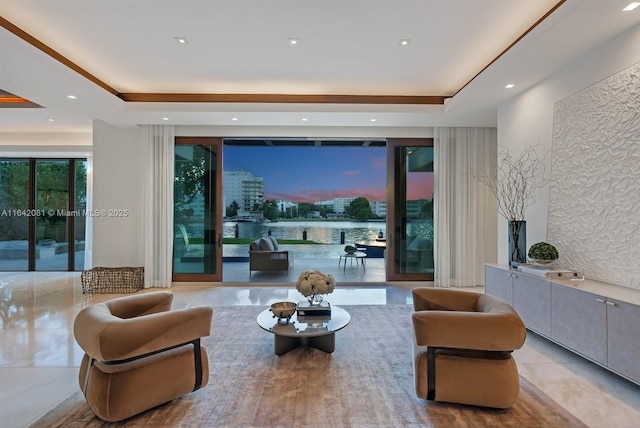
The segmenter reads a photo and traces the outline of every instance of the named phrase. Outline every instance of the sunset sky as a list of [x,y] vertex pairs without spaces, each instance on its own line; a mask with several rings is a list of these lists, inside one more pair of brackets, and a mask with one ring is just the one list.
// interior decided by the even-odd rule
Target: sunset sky
[[[255,176],[264,177],[264,198],[290,200],[294,202],[316,202],[341,197],[354,197],[363,196],[370,200],[386,200],[386,147],[259,147],[225,146],[223,155],[224,171],[238,170],[251,172]],[[432,195],[432,173],[411,173],[410,178],[410,199],[430,199]],[[414,182],[411,178],[415,178],[419,183]]]

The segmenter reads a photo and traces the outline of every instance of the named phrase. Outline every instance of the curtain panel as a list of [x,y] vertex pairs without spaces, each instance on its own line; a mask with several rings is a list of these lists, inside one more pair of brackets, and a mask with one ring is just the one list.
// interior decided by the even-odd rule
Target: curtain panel
[[166,288],[171,287],[172,271],[173,235],[173,222],[174,202],[173,198],[174,182],[174,127],[163,125],[143,125],[144,163],[144,174],[142,194],[143,198],[143,215],[144,223],[142,240],[144,252],[145,288],[157,287]]
[[438,287],[471,287],[484,285],[484,263],[495,262],[497,255],[497,207],[495,199],[488,188],[473,178],[474,173],[489,171],[495,167],[497,156],[497,132],[495,128],[434,128],[434,189],[435,194],[434,213],[435,226],[434,239],[434,261],[435,273],[434,284]]

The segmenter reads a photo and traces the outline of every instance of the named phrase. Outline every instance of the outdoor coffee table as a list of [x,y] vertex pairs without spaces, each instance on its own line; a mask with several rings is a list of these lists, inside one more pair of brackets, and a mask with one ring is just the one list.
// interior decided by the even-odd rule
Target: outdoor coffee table
[[299,347],[312,347],[331,354],[335,349],[335,332],[347,326],[350,321],[350,315],[345,309],[331,305],[331,316],[299,317],[295,312],[288,322],[279,321],[268,308],[257,315],[257,322],[260,327],[269,332],[274,334],[274,353],[279,356]]
[[352,253],[340,252],[338,253],[340,257],[338,265],[339,267],[344,257],[344,262],[343,271],[347,271],[346,270],[347,259],[351,259],[352,264],[354,259],[356,260],[356,265],[360,264],[365,271],[365,263],[367,256],[366,252],[358,251]]

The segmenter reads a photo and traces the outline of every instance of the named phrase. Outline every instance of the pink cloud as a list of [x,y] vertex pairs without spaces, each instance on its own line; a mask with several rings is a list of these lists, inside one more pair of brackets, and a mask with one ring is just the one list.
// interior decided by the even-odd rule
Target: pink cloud
[[[357,197],[362,196],[371,201],[376,200],[386,200],[386,188],[370,187],[372,188],[344,189],[335,189],[331,190],[323,189],[313,189],[294,192],[290,193],[282,192],[265,192],[264,199],[275,200],[288,200],[296,203],[305,202],[311,203],[345,197]],[[408,175],[407,192],[407,196],[409,200],[425,199],[430,200],[433,196],[433,173],[412,173]]]

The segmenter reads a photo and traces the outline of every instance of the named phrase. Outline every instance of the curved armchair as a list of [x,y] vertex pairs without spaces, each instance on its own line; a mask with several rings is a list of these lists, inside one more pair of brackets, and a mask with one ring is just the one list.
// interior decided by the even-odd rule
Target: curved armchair
[[125,419],[205,386],[209,377],[208,355],[205,347],[200,345],[200,338],[210,334],[212,307],[201,306],[171,311],[173,293],[166,291],[160,291],[131,296],[121,297],[85,308],[77,316],[74,323],[74,337],[85,353],[80,367],[79,384],[92,411],[101,419],[112,422]]
[[514,404],[519,394],[519,377],[516,364],[510,353],[523,345],[526,337],[526,329],[520,317],[510,305],[492,296],[471,292],[446,289],[420,288],[413,290],[414,312],[412,317],[414,329],[414,377],[417,396],[430,400],[451,402],[498,408],[508,408]]

